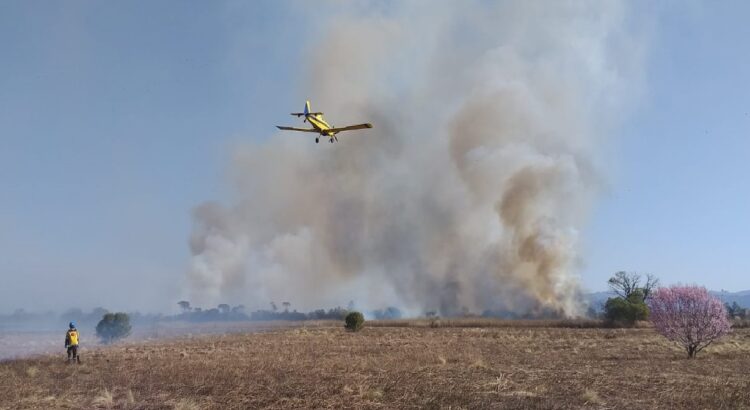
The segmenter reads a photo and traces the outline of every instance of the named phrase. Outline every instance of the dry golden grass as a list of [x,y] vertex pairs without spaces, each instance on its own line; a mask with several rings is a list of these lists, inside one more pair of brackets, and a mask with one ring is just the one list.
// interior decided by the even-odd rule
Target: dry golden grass
[[63,354],[0,363],[0,408],[225,409],[266,408],[715,408],[750,408],[750,329],[739,329],[692,360],[685,359],[685,354],[650,329],[599,329],[556,327],[367,327],[357,333],[345,332],[340,324],[319,323],[312,327],[276,328],[254,333],[196,336],[167,341],[151,341],[82,351],[82,365],[65,365]]

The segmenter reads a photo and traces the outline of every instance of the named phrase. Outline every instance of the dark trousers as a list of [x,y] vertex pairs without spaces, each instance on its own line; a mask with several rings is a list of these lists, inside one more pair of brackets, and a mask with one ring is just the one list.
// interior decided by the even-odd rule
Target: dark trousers
[[76,345],[72,345],[74,346],[69,346],[67,349],[68,360],[73,360],[77,359],[78,355],[77,356],[78,346]]

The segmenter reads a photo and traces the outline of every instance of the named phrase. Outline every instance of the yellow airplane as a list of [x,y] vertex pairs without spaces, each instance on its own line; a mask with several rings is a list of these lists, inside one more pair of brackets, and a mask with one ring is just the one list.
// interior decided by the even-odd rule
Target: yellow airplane
[[370,123],[366,123],[342,127],[335,127],[330,125],[324,120],[322,112],[311,112],[310,107],[310,102],[306,101],[304,111],[300,113],[292,113],[290,114],[299,117],[304,116],[305,118],[302,122],[309,122],[313,128],[301,128],[282,126],[277,126],[278,129],[285,130],[318,133],[320,136],[317,136],[315,140],[317,144],[321,136],[327,136],[330,143],[338,140],[336,136],[337,133],[344,131],[372,128],[374,127]]

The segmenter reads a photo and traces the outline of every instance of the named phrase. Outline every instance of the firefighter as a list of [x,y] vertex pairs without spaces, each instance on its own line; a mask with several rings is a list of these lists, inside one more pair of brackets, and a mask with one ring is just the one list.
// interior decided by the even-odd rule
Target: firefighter
[[69,322],[69,329],[66,333],[65,342],[65,346],[67,350],[68,362],[74,361],[81,362],[78,355],[79,335],[74,322]]

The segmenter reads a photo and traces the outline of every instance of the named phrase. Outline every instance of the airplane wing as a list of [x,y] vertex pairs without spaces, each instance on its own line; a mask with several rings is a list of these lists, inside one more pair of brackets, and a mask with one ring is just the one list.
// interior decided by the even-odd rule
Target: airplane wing
[[278,129],[282,130],[297,131],[306,132],[310,132],[319,133],[319,131],[315,129],[309,128],[311,129],[303,128],[290,127],[282,126],[277,126]]
[[362,123],[364,124],[360,124],[342,127],[328,129],[326,131],[334,133],[334,134],[342,131],[346,131],[364,129],[373,128],[372,124],[368,123]]

